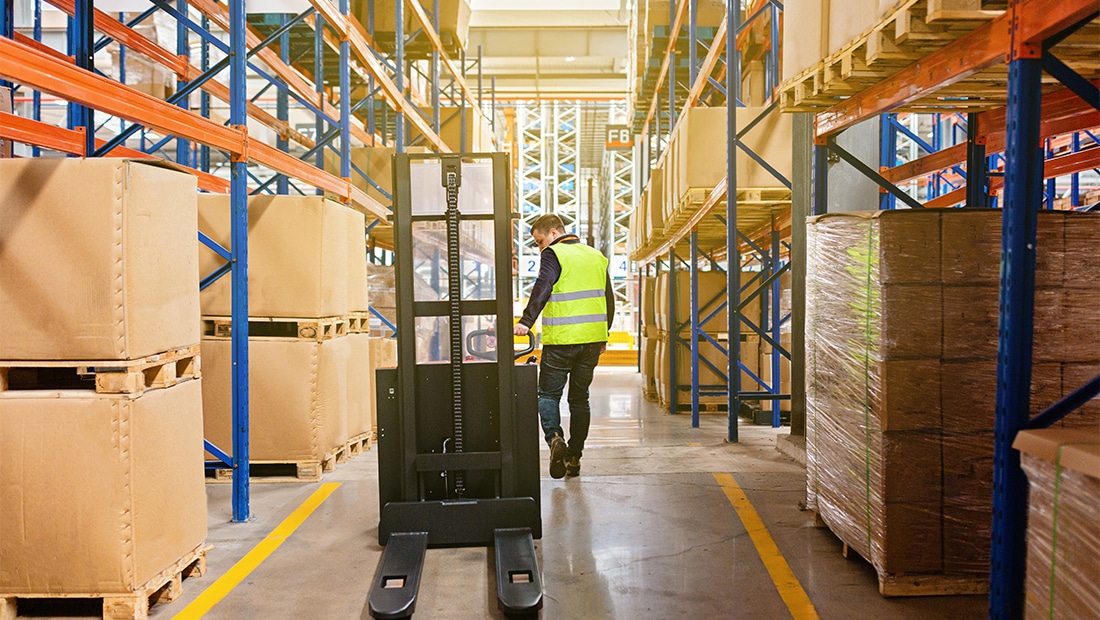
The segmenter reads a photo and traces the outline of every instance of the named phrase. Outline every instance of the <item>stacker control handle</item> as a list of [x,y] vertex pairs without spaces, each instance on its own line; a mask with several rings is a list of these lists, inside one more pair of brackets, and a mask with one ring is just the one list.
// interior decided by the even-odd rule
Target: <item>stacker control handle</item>
[[[466,350],[472,355],[479,358],[495,362],[497,358],[496,351],[483,351],[479,350],[473,346],[474,340],[483,337],[495,337],[496,333],[495,329],[487,329],[483,330],[477,330],[469,332],[466,337]],[[529,343],[525,349],[518,351],[514,351],[514,359],[518,359],[534,351],[535,347],[533,334],[529,333],[527,335]]]

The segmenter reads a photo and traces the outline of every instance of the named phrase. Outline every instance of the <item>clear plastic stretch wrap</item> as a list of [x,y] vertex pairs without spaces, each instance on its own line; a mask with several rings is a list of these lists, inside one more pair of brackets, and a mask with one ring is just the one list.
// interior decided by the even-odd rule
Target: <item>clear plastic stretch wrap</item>
[[1028,541],[1025,614],[1027,618],[1100,618],[1100,482],[1100,435],[1094,430],[1072,429],[1045,429],[1019,433],[1014,446],[1022,452],[1021,464],[1029,480]]
[[[934,574],[965,581],[986,579],[989,571],[1001,219],[999,210],[898,211],[829,214],[811,219],[808,230],[807,303],[807,503],[848,546],[870,561],[881,575]],[[1100,372],[1100,288],[1094,280],[1066,281],[1069,261],[1096,261],[1094,250],[1067,255],[1065,238],[1072,222],[1076,236],[1093,239],[1093,248],[1100,246],[1100,215],[1044,212],[1039,219],[1032,411],[1038,413]],[[1063,423],[1067,426],[1098,426],[1100,401],[1094,401]],[[1085,273],[1076,262],[1072,271]]]

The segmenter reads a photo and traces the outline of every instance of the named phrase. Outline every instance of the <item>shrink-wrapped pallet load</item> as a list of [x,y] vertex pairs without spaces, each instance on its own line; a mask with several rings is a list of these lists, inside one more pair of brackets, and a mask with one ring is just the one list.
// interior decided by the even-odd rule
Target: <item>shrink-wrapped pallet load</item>
[[[936,585],[940,592],[972,592],[986,588],[989,567],[994,409],[996,381],[1000,212],[984,210],[839,213],[812,219],[808,226],[807,317],[807,405],[808,503],[842,540],[876,566],[883,594],[919,594]],[[1100,371],[1100,288],[1090,281],[1065,278],[1066,265],[1100,267],[1093,252],[1066,253],[1066,230],[1100,244],[1100,216],[1044,211],[1039,216],[1031,409],[1037,413]],[[1062,426],[1095,426],[1099,418],[1094,401],[1063,421]],[[1068,372],[1081,380],[1065,381]]]

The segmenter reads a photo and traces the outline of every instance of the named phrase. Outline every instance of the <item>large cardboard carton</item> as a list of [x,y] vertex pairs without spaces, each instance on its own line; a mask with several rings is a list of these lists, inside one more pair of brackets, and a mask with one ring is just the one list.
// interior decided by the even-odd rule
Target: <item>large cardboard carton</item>
[[[727,139],[727,113],[725,107],[702,107],[689,109],[680,120],[672,139],[674,151],[666,156],[666,166],[671,164],[673,171],[670,198],[674,206],[680,204],[691,190],[709,190],[727,175],[726,143]],[[790,116],[773,110],[742,138],[743,143],[789,180],[792,168],[791,160],[792,128]],[[740,190],[751,188],[781,188],[783,183],[743,151],[738,148],[737,159],[737,185]],[[737,125],[740,130],[765,112],[764,108],[746,108],[737,109]]]
[[[206,492],[204,487],[201,380],[191,380],[166,389],[151,390],[136,398],[96,394],[90,391],[4,392],[0,398],[0,594],[34,594],[98,596],[136,592],[161,572],[204,544],[207,534]],[[70,446],[60,456],[55,446]]]
[[641,345],[642,374],[643,386],[643,393],[650,394],[656,393],[656,388],[657,338],[642,338]]
[[648,188],[646,209],[647,215],[645,222],[645,239],[650,239],[663,232],[665,224],[665,217],[662,202],[664,198],[664,168],[658,168],[653,171]]
[[1026,616],[1030,618],[1047,617],[1100,617],[1100,590],[1095,585],[1100,582],[1100,435],[1095,428],[1090,430],[1049,429],[1021,431],[1013,444],[1022,453],[1021,464],[1029,480],[1029,508],[1027,538]]
[[[441,0],[439,4],[440,10],[438,30],[445,42],[451,37],[455,39],[458,47],[465,48],[468,38],[471,15],[471,8],[468,0]],[[373,2],[374,32],[378,35],[382,33],[394,33],[396,29],[396,21],[395,4],[387,2]],[[368,25],[368,0],[354,0],[351,4],[351,12],[366,29]],[[413,32],[421,29],[420,21],[412,14],[412,9],[406,5],[403,12],[403,30],[407,36]],[[421,4],[430,21],[432,18],[433,0],[421,0]]]
[[669,402],[669,367],[670,369],[669,346],[667,336],[656,340],[655,353],[654,378],[656,391],[658,396],[659,402],[663,404]]
[[[295,318],[314,318],[346,315],[348,311],[348,217],[344,206],[319,196],[256,196],[249,199],[249,249],[248,254],[249,316]],[[224,195],[202,194],[199,198],[199,230],[224,247],[230,246],[230,198]],[[223,277],[204,290],[201,295],[202,313],[207,316],[229,316],[231,312],[231,278]],[[199,266],[203,275],[210,273],[225,261],[203,245]]]
[[345,209],[345,214],[348,219],[347,229],[348,241],[348,307],[350,312],[367,312],[370,308],[367,277],[366,223],[364,214],[352,209]]
[[148,162],[117,159],[40,158],[0,160],[0,317],[0,360],[103,360],[140,358],[199,343],[198,252],[196,246],[196,178]]
[[642,310],[641,323],[644,332],[650,327],[656,328],[655,306],[656,302],[656,277],[639,276],[642,278],[641,290],[642,288],[641,303]]
[[[726,10],[723,0],[697,0],[697,26],[714,28],[718,26],[726,16]],[[643,4],[648,5],[646,15],[649,27],[669,26],[670,10],[670,0],[645,0],[638,3],[639,7]],[[688,23],[685,16],[684,24]]]
[[371,336],[365,333],[354,333],[347,336],[349,346],[347,378],[347,435],[349,439],[373,431],[372,415],[374,408],[374,377],[371,368]]
[[[250,455],[253,460],[286,463],[323,461],[326,455],[347,442],[349,339],[344,337],[320,342],[298,339],[250,339]],[[202,390],[205,438],[223,449],[231,443],[231,383],[231,340],[202,339],[204,381]]]
[[847,45],[861,35],[869,31],[898,6],[894,0],[855,0],[848,2],[824,3],[820,0],[792,0],[784,5],[784,14],[782,78],[784,82],[791,79]]

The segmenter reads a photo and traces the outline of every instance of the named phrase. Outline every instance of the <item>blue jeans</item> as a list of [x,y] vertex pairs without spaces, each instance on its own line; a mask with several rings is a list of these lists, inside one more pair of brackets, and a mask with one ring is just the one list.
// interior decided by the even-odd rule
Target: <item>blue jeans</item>
[[581,457],[588,433],[591,414],[589,402],[589,389],[604,343],[590,343],[573,345],[544,345],[541,353],[538,399],[538,407],[545,438],[548,444],[554,435],[565,437],[561,426],[560,402],[568,378],[569,388],[567,400],[570,412],[569,456]]

